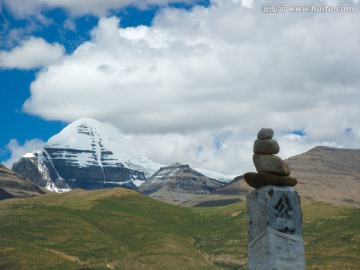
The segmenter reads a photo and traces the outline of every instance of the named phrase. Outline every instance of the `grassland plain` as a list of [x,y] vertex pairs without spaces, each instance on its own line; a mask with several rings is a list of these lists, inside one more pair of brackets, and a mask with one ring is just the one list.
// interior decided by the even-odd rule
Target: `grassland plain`
[[[109,190],[86,191],[78,190],[63,194],[50,194],[28,199],[12,199],[0,202],[0,269],[4,270],[79,269],[112,269],[153,270],[229,269],[247,269],[247,227],[245,202],[220,207],[188,208],[162,203],[129,190],[117,188]],[[307,203],[302,205],[304,217],[304,237],[306,253],[307,269],[360,269],[360,208],[334,206],[321,203]]]

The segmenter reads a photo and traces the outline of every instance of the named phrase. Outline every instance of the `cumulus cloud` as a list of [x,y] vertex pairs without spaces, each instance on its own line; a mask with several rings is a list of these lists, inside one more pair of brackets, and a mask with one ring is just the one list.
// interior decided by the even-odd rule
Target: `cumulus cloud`
[[[153,153],[162,162],[179,159],[192,161],[210,169],[227,170],[233,172],[247,160],[250,165],[249,153],[258,130],[262,127],[272,127],[277,133],[285,147],[282,147],[284,156],[306,150],[317,144],[324,144],[348,147],[359,147],[360,125],[358,118],[360,114],[360,57],[360,33],[357,28],[360,22],[357,4],[353,13],[301,13],[265,14],[261,12],[261,7],[254,2],[252,9],[238,1],[214,1],[210,7],[197,6],[190,10],[164,8],[155,18],[151,27],[142,26],[129,28],[120,28],[117,17],[102,18],[92,33],[92,39],[80,45],[72,55],[67,55],[63,61],[39,73],[36,80],[31,84],[31,96],[24,105],[24,111],[51,120],[73,121],[80,117],[91,117],[110,122],[132,136],[134,142],[151,142],[148,151]],[[297,140],[290,133],[295,130],[303,130],[306,135]]]
[[65,54],[65,50],[63,46],[57,43],[51,44],[47,43],[44,39],[35,37],[31,37],[24,41],[18,46],[9,51],[0,51],[0,68],[13,69],[25,69],[25,70],[37,68],[44,67],[59,61],[63,58]]
[[42,10],[57,8],[62,8],[66,9],[73,14],[76,15],[92,14],[98,16],[103,16],[107,14],[109,10],[114,10],[129,6],[134,6],[143,9],[147,8],[154,5],[161,6],[166,5],[170,3],[185,3],[190,4],[198,1],[195,0],[111,0],[113,1],[105,0],[75,0],[77,1],[69,0],[3,0],[7,5],[16,15],[21,16],[36,15]]
[[[144,153],[153,160],[163,164],[172,164],[176,162],[183,164],[188,164],[192,167],[206,169],[229,175],[240,175],[247,171],[255,171],[254,167],[252,163],[252,147],[253,141],[248,137],[243,136],[234,130],[224,130],[217,132],[200,131],[187,134],[176,133],[160,134],[144,134],[128,135],[127,138]],[[225,133],[225,138],[219,140]]]
[[[216,132],[201,131],[189,133],[147,134],[137,134],[127,135],[126,137],[145,154],[153,160],[163,164],[171,164],[178,162],[185,164],[189,164],[194,168],[203,168],[231,175],[240,175],[246,172],[252,171],[256,171],[252,161],[253,149],[253,145],[257,135],[257,130],[252,134],[245,132],[240,128],[223,129]],[[280,143],[280,151],[278,156],[284,159],[303,153],[318,145],[334,147],[349,147],[349,144],[342,144],[341,140],[335,141],[325,141],[315,140],[306,136],[302,136],[291,133],[283,133],[279,130],[275,130],[274,138]]]
[[11,153],[11,157],[3,163],[4,165],[10,169],[11,169],[12,165],[17,161],[24,155],[28,153],[33,153],[33,152],[41,150],[44,146],[45,144],[46,143],[41,140],[37,139],[28,140],[22,145],[15,139],[11,139],[7,145],[6,144],[6,149]]

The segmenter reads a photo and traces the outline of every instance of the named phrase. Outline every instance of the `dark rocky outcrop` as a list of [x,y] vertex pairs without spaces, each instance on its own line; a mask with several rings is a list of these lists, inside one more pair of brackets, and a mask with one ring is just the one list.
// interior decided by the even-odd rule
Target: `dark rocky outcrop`
[[23,198],[36,196],[41,195],[47,193],[43,189],[29,181],[12,171],[8,169],[4,166],[0,164],[0,200],[12,198]]
[[23,157],[18,161],[13,164],[12,169],[15,173],[16,172],[25,178],[30,180],[35,184],[39,186],[46,187],[47,183],[47,179],[50,177],[46,173],[46,172],[40,170],[38,166],[37,157],[38,159],[38,153],[34,153],[36,154],[32,157]]

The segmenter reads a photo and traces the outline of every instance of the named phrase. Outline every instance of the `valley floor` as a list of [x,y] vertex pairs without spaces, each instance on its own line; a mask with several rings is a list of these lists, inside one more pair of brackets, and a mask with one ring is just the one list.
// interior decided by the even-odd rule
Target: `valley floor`
[[[160,202],[131,191],[118,188],[109,190],[86,191],[78,190],[63,194],[51,194],[29,199],[13,199],[0,202],[0,269],[18,270],[65,269],[134,269],[139,270],[184,269],[247,269],[247,226],[245,202],[218,207],[202,207],[192,208],[175,206]],[[360,209],[330,205],[321,203],[307,203],[303,205],[304,233],[307,269],[359,269],[360,261]]]

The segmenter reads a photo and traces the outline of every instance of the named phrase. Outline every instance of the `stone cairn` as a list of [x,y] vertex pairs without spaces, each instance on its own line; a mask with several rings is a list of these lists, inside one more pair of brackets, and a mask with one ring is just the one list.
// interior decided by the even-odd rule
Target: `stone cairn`
[[279,153],[280,149],[279,145],[276,140],[272,139],[274,134],[273,130],[269,128],[264,128],[259,131],[257,136],[257,140],[255,141],[253,151],[254,152],[253,159],[254,164],[258,173],[246,173],[244,176],[246,181],[250,186],[254,188],[258,188],[266,185],[285,186],[294,186],[297,184],[297,180],[289,176],[290,174],[290,170],[287,164],[279,157],[274,155]]
[[246,182],[255,189],[247,195],[247,207],[249,227],[248,260],[250,270],[287,269],[301,270],[305,269],[304,245],[302,235],[302,215],[299,196],[293,188],[298,182],[295,178],[290,177],[290,170],[288,166],[282,159],[274,155],[280,152],[280,147],[276,140],[272,139],[274,134],[273,130],[269,128],[264,128],[259,131],[254,145],[253,154],[253,161],[258,173],[246,173],[244,176]]

